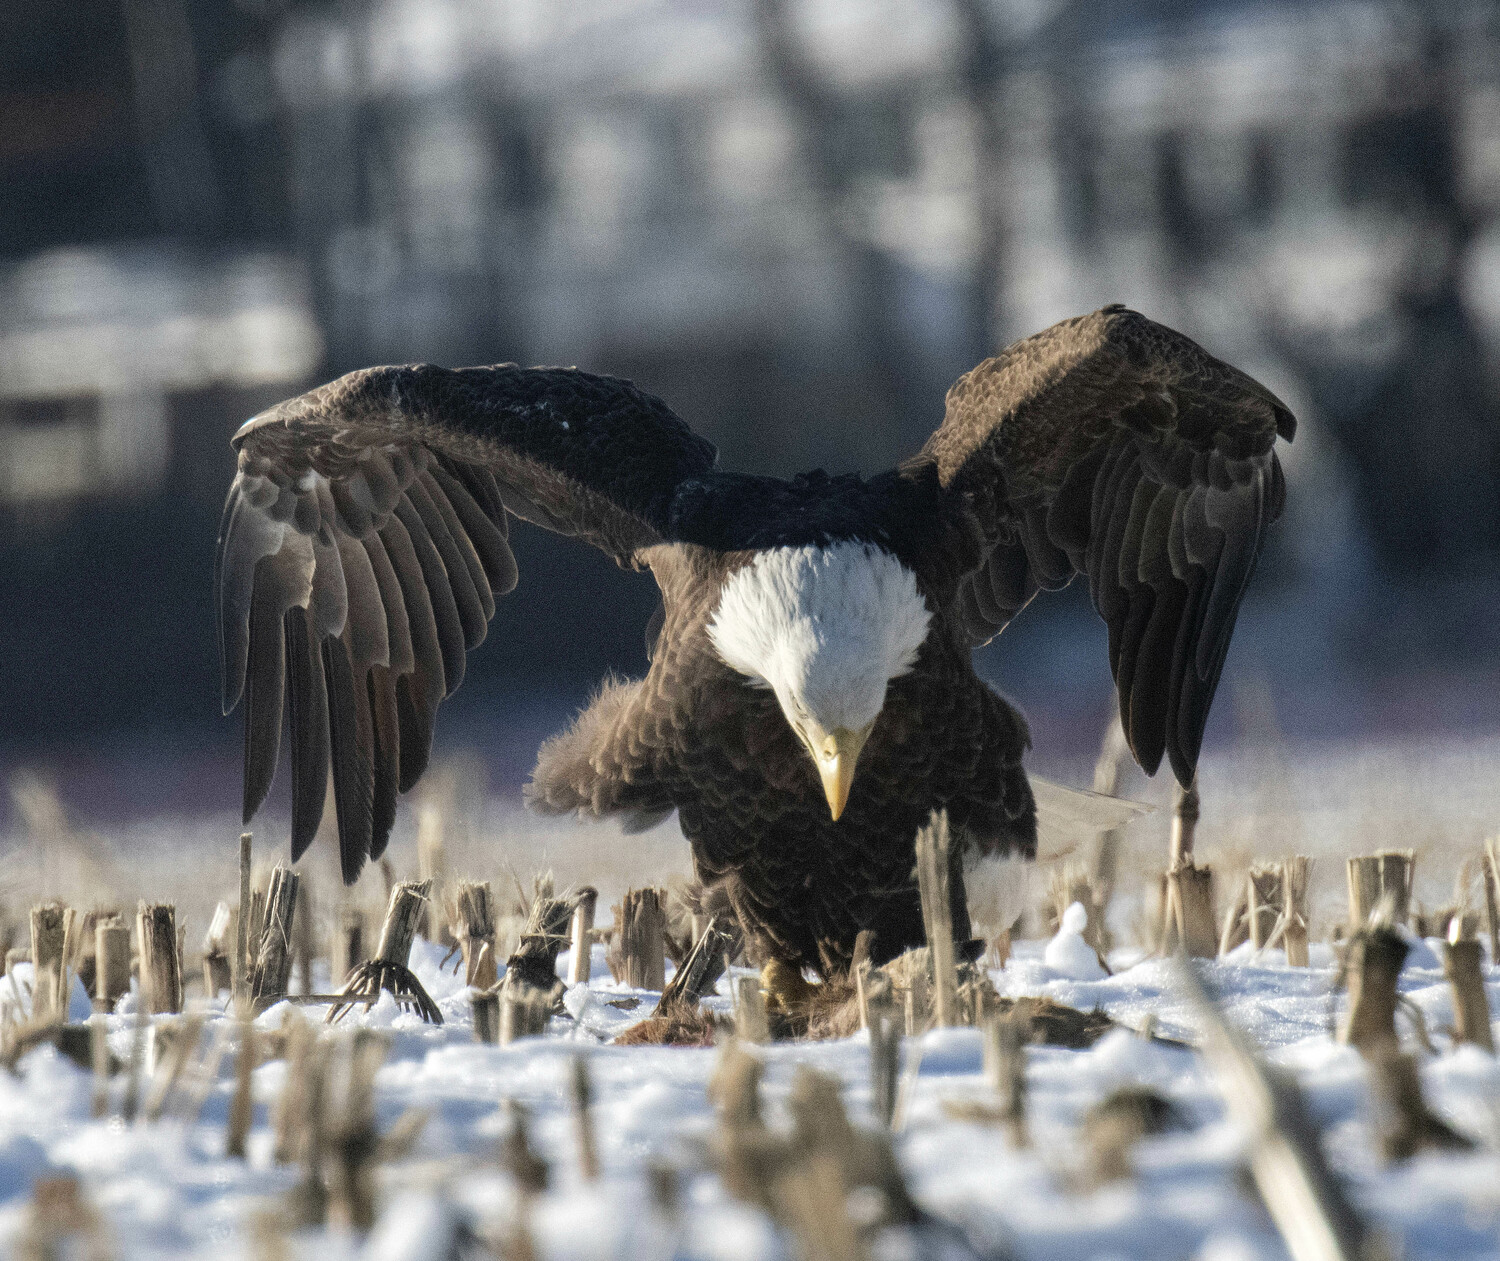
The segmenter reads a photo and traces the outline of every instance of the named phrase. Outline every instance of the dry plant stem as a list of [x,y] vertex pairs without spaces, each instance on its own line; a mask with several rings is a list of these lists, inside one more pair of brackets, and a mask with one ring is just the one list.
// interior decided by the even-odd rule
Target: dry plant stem
[[1395,1025],[1398,977],[1408,951],[1405,941],[1390,927],[1377,925],[1357,933],[1349,942],[1346,968],[1349,1006],[1338,1032],[1338,1041],[1354,1046],[1367,1058],[1397,1050],[1398,1040]]
[[219,1068],[231,1041],[234,1025],[228,1018],[218,1023],[208,1052],[196,1069],[191,1087],[185,1090],[183,1102],[177,1112],[188,1125],[194,1124],[200,1115],[209,1095],[217,1085]]
[[924,946],[911,949],[884,965],[879,971],[894,985],[898,1003],[905,1009],[904,1031],[907,1036],[918,1036],[930,1025],[930,982],[931,970],[929,949]]
[[1282,912],[1283,883],[1282,870],[1279,865],[1258,865],[1251,868],[1246,884],[1249,938],[1256,951],[1265,948]]
[[849,1213],[846,1189],[838,1161],[831,1154],[817,1153],[804,1159],[798,1168],[774,1179],[774,1191],[780,1212],[796,1236],[800,1255],[807,1261],[866,1261],[867,1254],[862,1247]]
[[139,1103],[142,1076],[145,1070],[146,1038],[150,1026],[145,1001],[137,1002],[132,1025],[132,1037],[125,1096],[122,1105],[122,1118],[128,1125],[134,1121]]
[[325,1087],[322,1107],[329,1224],[367,1233],[376,1218],[375,1167],[379,1146],[373,1087],[374,1078],[388,1051],[388,1042],[371,1030],[359,1029],[348,1038],[346,1056],[342,1055],[342,1089]]
[[1205,1024],[1202,1048],[1230,1112],[1251,1135],[1250,1167],[1256,1186],[1294,1261],[1377,1261],[1387,1255],[1330,1171],[1322,1150],[1320,1131],[1295,1083],[1263,1066],[1245,1038],[1225,1021],[1190,965],[1179,968],[1180,982],[1199,1011]]
[[1222,958],[1248,939],[1248,928],[1246,923],[1247,897],[1246,889],[1242,886],[1235,895],[1228,910],[1224,916],[1222,929],[1219,937],[1218,956]]
[[421,909],[431,892],[430,882],[400,882],[393,887],[375,958],[359,966],[340,989],[340,996],[347,1000],[330,1008],[327,1021],[334,1022],[357,1001],[365,1002],[367,1011],[376,1002],[382,989],[388,990],[404,1006],[414,1007],[426,1022],[442,1024],[441,1013],[416,977],[408,970],[407,963]]
[[137,920],[141,986],[143,1003],[152,1014],[181,1012],[183,1000],[175,909],[172,905],[140,902]]
[[320,1088],[321,1066],[314,1063],[314,1052],[317,1041],[316,1033],[305,1019],[298,1013],[286,1029],[285,1050],[286,1072],[283,1087],[272,1110],[271,1121],[274,1135],[273,1158],[279,1164],[298,1163],[304,1158],[304,1141],[308,1135]]
[[545,1033],[553,1004],[549,993],[524,982],[502,985],[500,993],[500,1022],[499,1039],[502,1046],[522,1037],[539,1036]]
[[328,1198],[325,1182],[324,1162],[327,1145],[325,1128],[332,1040],[319,1037],[313,1028],[299,1018],[287,1032],[287,1071],[285,1085],[273,1108],[274,1158],[278,1163],[302,1165],[303,1177],[292,1193],[289,1216],[296,1225],[315,1226],[327,1222]]
[[[183,1016],[174,1032],[162,1063],[158,1063],[151,1091],[147,1098],[145,1109],[145,1120],[153,1123],[159,1120],[192,1054],[197,1048],[205,1021],[201,1015]],[[156,1034],[159,1039],[164,1029],[158,1026]]]
[[897,1008],[890,984],[872,980],[867,991],[866,1002],[868,1017],[872,1106],[879,1122],[888,1129],[892,1125],[898,1096],[900,1044],[904,1021]]
[[587,984],[591,978],[592,934],[598,897],[597,890],[587,886],[579,892],[570,927],[571,955],[567,980],[568,985]]
[[278,865],[272,873],[252,976],[251,997],[258,1009],[263,1010],[287,994],[293,959],[293,932],[300,879],[297,874],[286,867]]
[[293,950],[299,993],[308,994],[312,992],[312,964],[314,952],[313,932],[314,910],[312,895],[313,891],[310,879],[304,879],[299,887],[295,902],[293,929]]
[[707,995],[724,971],[726,951],[732,941],[732,934],[717,917],[712,917],[694,944],[687,958],[664,989],[652,1015],[663,1015],[676,1006],[695,1008],[701,999]]
[[1195,780],[1187,789],[1179,789],[1173,818],[1169,868],[1163,879],[1161,953],[1168,954],[1181,950],[1194,957],[1214,958],[1218,943],[1213,906],[1213,882],[1211,868],[1194,865],[1193,850],[1196,825],[1200,811],[1199,794]]
[[464,963],[466,984],[482,990],[490,989],[497,983],[498,977],[495,959],[496,949],[496,930],[493,894],[488,883],[461,880],[457,883],[452,921]]
[[1455,1013],[1454,1042],[1474,1044],[1492,1055],[1495,1051],[1483,978],[1481,947],[1476,939],[1448,943],[1445,948],[1444,971],[1453,989]]
[[106,1013],[112,1011],[117,1000],[130,990],[130,935],[128,927],[117,917],[97,922],[95,930],[95,1002]]
[[226,1134],[226,1156],[243,1159],[246,1154],[246,1144],[253,1117],[251,1086],[256,1057],[256,1036],[250,1003],[247,999],[236,1004],[236,1017],[238,1028],[238,1045],[235,1067],[235,1088],[231,1097]]
[[1383,900],[1390,899],[1389,917],[1394,924],[1405,925],[1409,917],[1415,854],[1412,850],[1402,851],[1383,851],[1373,855],[1348,858],[1347,873],[1350,925],[1351,933],[1367,925]]
[[[96,947],[96,927],[99,922],[114,916],[114,911],[97,907],[74,917],[68,929],[65,964],[79,980],[88,994],[93,995],[97,970]],[[0,933],[4,933],[4,927],[0,924]]]
[[1485,840],[1482,865],[1487,927],[1489,938],[1491,961],[1500,961],[1500,838],[1491,837]]
[[934,812],[927,826],[918,831],[915,843],[919,888],[924,922],[932,964],[934,1017],[938,1026],[950,1027],[957,1023],[957,988],[950,894],[950,833],[946,811]]
[[257,953],[262,939],[265,917],[267,891],[265,885],[270,876],[265,873],[265,880],[256,880],[259,886],[252,890],[250,900],[250,920],[247,962],[248,974],[247,985],[252,984],[257,964]]
[[986,966],[995,969],[1003,969],[1008,965],[1012,951],[1012,930],[1007,928],[991,941],[987,954]]
[[626,984],[632,988],[659,991],[663,990],[665,965],[663,938],[665,921],[659,889],[649,888],[627,890],[621,905],[620,950],[623,958]]
[[492,1045],[499,1041],[500,1026],[500,998],[496,992],[475,992],[471,1001],[472,1021],[475,1041]]
[[209,929],[204,938],[203,972],[205,993],[210,998],[216,997],[221,990],[233,988],[233,966],[229,951],[230,943],[229,938],[236,933],[236,914],[226,901],[217,904]]
[[859,1012],[861,1029],[868,1029],[870,1025],[869,1008],[870,991],[873,983],[873,967],[867,958],[859,961],[852,970],[856,989],[856,996]]
[[765,1043],[770,1041],[769,1020],[764,997],[758,977],[747,975],[735,976],[733,984],[735,1027],[737,1037],[742,1041],[750,1043]]
[[29,1209],[20,1223],[20,1232],[13,1235],[11,1255],[18,1261],[58,1261],[62,1258],[76,1258],[80,1261],[107,1261],[113,1253],[109,1233],[101,1216],[88,1201],[77,1178],[65,1175],[39,1176],[33,1185]]
[[1371,1088],[1383,1156],[1390,1161],[1404,1160],[1427,1148],[1462,1149],[1473,1147],[1472,1142],[1455,1131],[1427,1108],[1422,1093],[1417,1061],[1414,1056],[1388,1050],[1370,1059]]
[[97,1013],[90,1018],[90,1043],[93,1083],[91,1114],[97,1118],[107,1115],[109,1108],[109,1096],[110,1056],[107,1039],[107,1023],[102,1014]]
[[1217,945],[1213,906],[1213,878],[1211,868],[1194,866],[1189,862],[1163,875],[1163,920],[1160,953],[1171,954],[1181,950],[1192,957],[1211,958],[1215,956]]
[[1195,831],[1200,815],[1200,798],[1196,780],[1186,788],[1178,787],[1170,837],[1169,869],[1192,863]]
[[985,1076],[998,1097],[1000,1119],[1005,1126],[1012,1146],[1021,1149],[1030,1145],[1026,1106],[1026,1044],[1029,1040],[1029,1021],[1016,1013],[1005,1016],[992,1016],[983,1027],[983,1068]]
[[68,931],[74,912],[59,901],[34,905],[30,913],[31,958],[33,966],[33,1015],[35,1019],[65,1021],[67,1014],[67,959]]
[[553,897],[550,873],[535,888],[517,946],[507,960],[506,987],[521,981],[550,993],[564,988],[556,973],[557,957],[566,941],[574,904],[569,897]]
[[587,1061],[584,1056],[578,1055],[573,1058],[571,1078],[573,1114],[579,1152],[580,1171],[584,1180],[591,1182],[597,1180],[600,1172],[595,1133],[591,1110],[592,1096],[592,1086]]
[[501,1145],[501,1164],[511,1175],[517,1190],[516,1208],[508,1230],[497,1241],[496,1253],[506,1261],[536,1261],[537,1251],[531,1229],[532,1202],[536,1196],[546,1189],[549,1173],[545,1160],[537,1154],[530,1143],[528,1117],[525,1106],[513,1100],[507,1100],[511,1123]]
[[249,997],[250,908],[252,900],[252,833],[246,832],[240,836],[239,867],[239,900],[236,930],[236,941],[234,991],[236,998],[245,999]]
[[1284,923],[1282,938],[1289,966],[1306,967],[1310,964],[1308,945],[1308,911],[1307,896],[1310,878],[1311,858],[1298,855],[1287,858],[1281,865],[1282,883],[1282,900]]

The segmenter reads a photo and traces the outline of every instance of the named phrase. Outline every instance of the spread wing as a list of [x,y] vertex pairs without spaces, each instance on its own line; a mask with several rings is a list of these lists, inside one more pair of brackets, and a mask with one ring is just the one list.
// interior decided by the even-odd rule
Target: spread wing
[[931,466],[977,544],[976,563],[959,582],[952,612],[974,644],[987,642],[1041,589],[1055,589],[1086,574],[1094,605],[1108,626],[1110,657],[1125,731],[1139,764],[1154,774],[1165,752],[1179,780],[1190,782],[1243,592],[1250,578],[1268,525],[1281,513],[1285,485],[1273,442],[1294,436],[1295,420],[1285,405],[1252,378],[1211,356],[1190,339],[1121,306],[1111,306],[1019,341],[959,379],[948,393],[945,420],[910,467]]
[[358,371],[252,418],[234,438],[239,463],[221,521],[215,577],[225,713],[245,702],[244,818],[248,821],[264,800],[276,769],[284,712],[291,740],[293,858],[303,853],[320,824],[331,767],[344,878],[351,882],[366,859],[382,853],[394,820],[396,795],[413,785],[427,765],[437,705],[463,680],[466,653],[483,641],[496,599],[515,587],[518,572],[508,542],[508,513],[593,544],[626,564],[640,548],[666,539],[673,496],[681,483],[709,474],[716,451],[657,399],[625,381],[564,369],[523,369],[510,365],[452,370],[421,365]]

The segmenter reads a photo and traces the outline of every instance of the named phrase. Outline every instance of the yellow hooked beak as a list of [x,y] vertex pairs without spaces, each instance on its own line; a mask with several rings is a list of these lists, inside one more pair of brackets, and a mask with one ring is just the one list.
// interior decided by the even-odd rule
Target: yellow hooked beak
[[838,821],[846,806],[859,755],[869,736],[873,723],[858,731],[839,728],[809,742],[815,759],[833,820]]

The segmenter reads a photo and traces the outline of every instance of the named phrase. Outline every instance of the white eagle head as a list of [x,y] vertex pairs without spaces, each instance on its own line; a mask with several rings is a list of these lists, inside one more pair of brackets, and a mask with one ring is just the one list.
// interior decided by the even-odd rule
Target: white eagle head
[[932,617],[912,572],[891,553],[868,543],[846,541],[823,546],[782,547],[762,551],[727,580],[707,632],[723,662],[755,683],[773,689],[786,719],[815,761],[835,821],[844,810],[858,757],[882,709],[889,681],[912,670]]

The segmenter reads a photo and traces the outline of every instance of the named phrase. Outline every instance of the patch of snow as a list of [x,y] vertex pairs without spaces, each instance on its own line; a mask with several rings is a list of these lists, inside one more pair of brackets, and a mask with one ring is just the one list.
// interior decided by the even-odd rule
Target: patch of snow
[[1093,947],[1086,942],[1082,935],[1088,924],[1088,912],[1081,902],[1074,902],[1064,911],[1057,934],[1047,943],[1044,954],[1044,963],[1060,976],[1076,980],[1088,981],[1101,979],[1108,974],[1101,964]]
[[[786,1257],[787,1242],[759,1211],[732,1200],[704,1157],[715,1122],[705,1093],[717,1053],[708,1049],[609,1046],[606,1041],[650,1012],[658,995],[618,985],[604,973],[568,991],[547,1035],[502,1047],[474,1043],[468,991],[436,946],[418,942],[411,965],[445,1015],[442,1027],[425,1026],[384,994],[368,1013],[356,1006],[340,1026],[378,1028],[390,1037],[389,1058],[376,1076],[377,1117],[383,1129],[409,1108],[428,1113],[427,1129],[411,1157],[381,1168],[381,1217],[367,1241],[311,1229],[294,1235],[293,1256],[418,1261],[461,1253],[467,1229],[498,1229],[514,1219],[516,1192],[496,1158],[512,1100],[528,1108],[533,1143],[552,1168],[549,1187],[530,1204],[539,1258],[631,1257],[750,1261]],[[902,1049],[909,1091],[895,1153],[917,1202],[987,1254],[1007,1252],[1023,1261],[1057,1261],[1076,1256],[1175,1256],[1206,1261],[1256,1261],[1285,1254],[1267,1217],[1240,1189],[1246,1135],[1227,1119],[1219,1089],[1196,1052],[1132,1033],[1153,1016],[1159,1033],[1194,1042],[1198,1018],[1177,991],[1169,962],[1114,952],[1115,975],[1081,978],[1056,966],[1052,942],[1018,941],[1010,965],[991,974],[1003,994],[1045,996],[1086,1010],[1099,1006],[1124,1026],[1083,1052],[1039,1045],[1026,1048],[1029,1149],[1014,1150],[999,1129],[952,1117],[949,1103],[992,1099],[982,1068],[981,1034],[973,1029],[934,1030]],[[1339,1009],[1331,951],[1315,945],[1313,968],[1288,968],[1279,952],[1243,952],[1202,969],[1225,1010],[1305,1092],[1335,1166],[1358,1202],[1412,1259],[1491,1257],[1500,1220],[1500,1127],[1489,1101],[1500,1095],[1500,1067],[1488,1054],[1447,1045],[1451,1003],[1440,969],[1408,966],[1400,981],[1443,1053],[1420,1056],[1422,1083],[1431,1108],[1482,1144],[1475,1152],[1428,1154],[1388,1167],[1373,1156],[1374,1120],[1364,1061],[1329,1035]],[[200,1119],[121,1123],[117,1080],[111,1118],[91,1117],[91,1077],[46,1045],[23,1057],[15,1075],[0,1075],[0,1253],[14,1246],[37,1177],[72,1175],[107,1222],[118,1256],[172,1259],[245,1255],[248,1225],[298,1182],[300,1170],[275,1164],[269,1110],[287,1081],[284,1060],[257,1067],[249,1161],[227,1160],[222,1143],[234,1081],[233,1052],[223,1060]],[[1112,1089],[1146,1085],[1171,1101],[1183,1125],[1136,1145],[1133,1180],[1085,1192],[1069,1172],[1083,1164],[1078,1128],[1088,1109]],[[800,1064],[836,1076],[856,1124],[873,1123],[868,1040],[863,1034],[841,1041],[763,1046],[765,1116],[772,1127],[788,1125],[787,1094]],[[582,1179],[569,1087],[576,1056],[588,1057],[601,1178]],[[957,1255],[952,1235],[882,1239],[878,1255]],[[652,1200],[648,1170],[656,1164],[679,1170],[676,1213],[664,1213]],[[126,1011],[105,1017],[112,1050],[128,1056],[135,1016]],[[277,1005],[257,1025],[276,1030],[290,1005]],[[227,1017],[217,1003],[206,1010],[210,1037]],[[1500,1001],[1500,972],[1486,973],[1491,1006]],[[1063,930],[1076,939],[1083,924],[1070,912]],[[323,1009],[301,1007],[303,1016],[320,1022]]]

